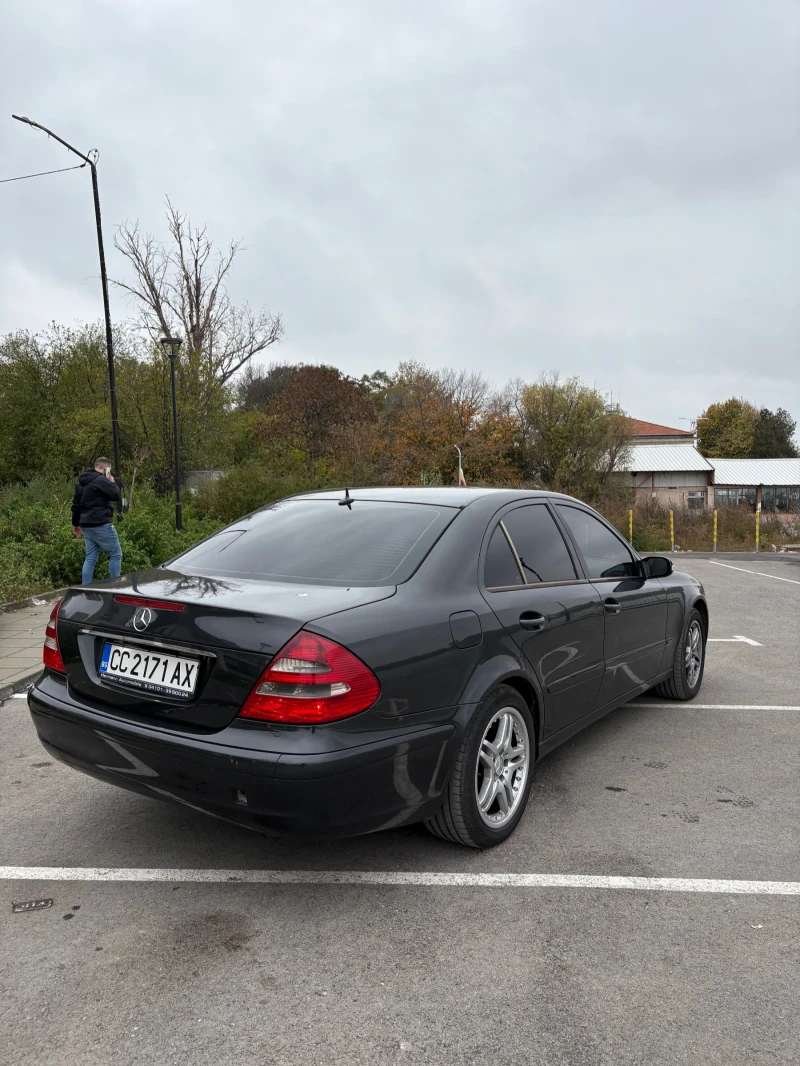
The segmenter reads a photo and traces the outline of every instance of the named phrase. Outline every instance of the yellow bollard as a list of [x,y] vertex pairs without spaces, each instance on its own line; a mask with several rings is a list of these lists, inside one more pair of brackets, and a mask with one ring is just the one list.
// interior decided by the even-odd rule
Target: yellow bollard
[[718,513],[716,509],[713,513],[713,551],[717,553],[718,529]]
[[633,522],[633,512],[632,508],[629,512],[629,542],[632,546]]
[[760,512],[756,510],[755,519],[755,551],[759,553],[760,547]]
[[674,526],[674,512],[671,508],[669,512],[670,520],[670,532],[671,550],[673,553],[675,549]]

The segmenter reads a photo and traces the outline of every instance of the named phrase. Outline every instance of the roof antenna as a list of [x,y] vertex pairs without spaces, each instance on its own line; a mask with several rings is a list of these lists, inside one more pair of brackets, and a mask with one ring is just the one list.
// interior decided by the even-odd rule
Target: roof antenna
[[350,510],[352,506],[352,500],[349,494],[349,489],[345,487],[345,497],[338,501],[339,506],[347,506]]

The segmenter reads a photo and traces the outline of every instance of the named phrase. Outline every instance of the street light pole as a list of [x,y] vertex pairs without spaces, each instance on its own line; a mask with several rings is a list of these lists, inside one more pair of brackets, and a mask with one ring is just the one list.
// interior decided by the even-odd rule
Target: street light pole
[[163,350],[170,360],[171,391],[173,426],[174,474],[175,484],[175,500],[176,530],[182,530],[182,509],[180,497],[180,483],[178,433],[176,394],[175,361],[182,342],[179,338],[163,337],[160,342]]
[[[12,115],[13,118],[45,133],[57,141],[91,167],[92,183],[104,310],[107,352],[112,428],[112,437],[115,475],[119,478],[121,474],[120,463],[119,430],[112,329],[110,314],[108,287],[102,231],[99,195],[96,165],[97,153],[94,149],[94,158],[81,152],[47,128],[24,116]],[[117,510],[121,511],[121,498],[117,503]]]

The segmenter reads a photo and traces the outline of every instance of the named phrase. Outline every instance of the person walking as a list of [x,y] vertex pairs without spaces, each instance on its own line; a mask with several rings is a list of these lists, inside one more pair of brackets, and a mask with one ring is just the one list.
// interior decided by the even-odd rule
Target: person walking
[[72,518],[73,532],[76,537],[83,536],[85,544],[85,558],[82,569],[82,584],[89,584],[93,579],[94,571],[100,550],[108,554],[110,578],[120,577],[122,554],[119,539],[112,521],[114,503],[120,499],[120,490],[111,473],[111,463],[106,457],[99,457],[93,467],[82,472],[78,478],[72,503]]

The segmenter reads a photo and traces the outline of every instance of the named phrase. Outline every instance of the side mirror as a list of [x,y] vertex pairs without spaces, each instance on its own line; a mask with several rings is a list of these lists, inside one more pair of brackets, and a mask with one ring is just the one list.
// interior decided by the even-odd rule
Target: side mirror
[[670,576],[673,572],[673,567],[672,560],[668,558],[660,556],[652,556],[642,559],[645,578],[661,578]]

